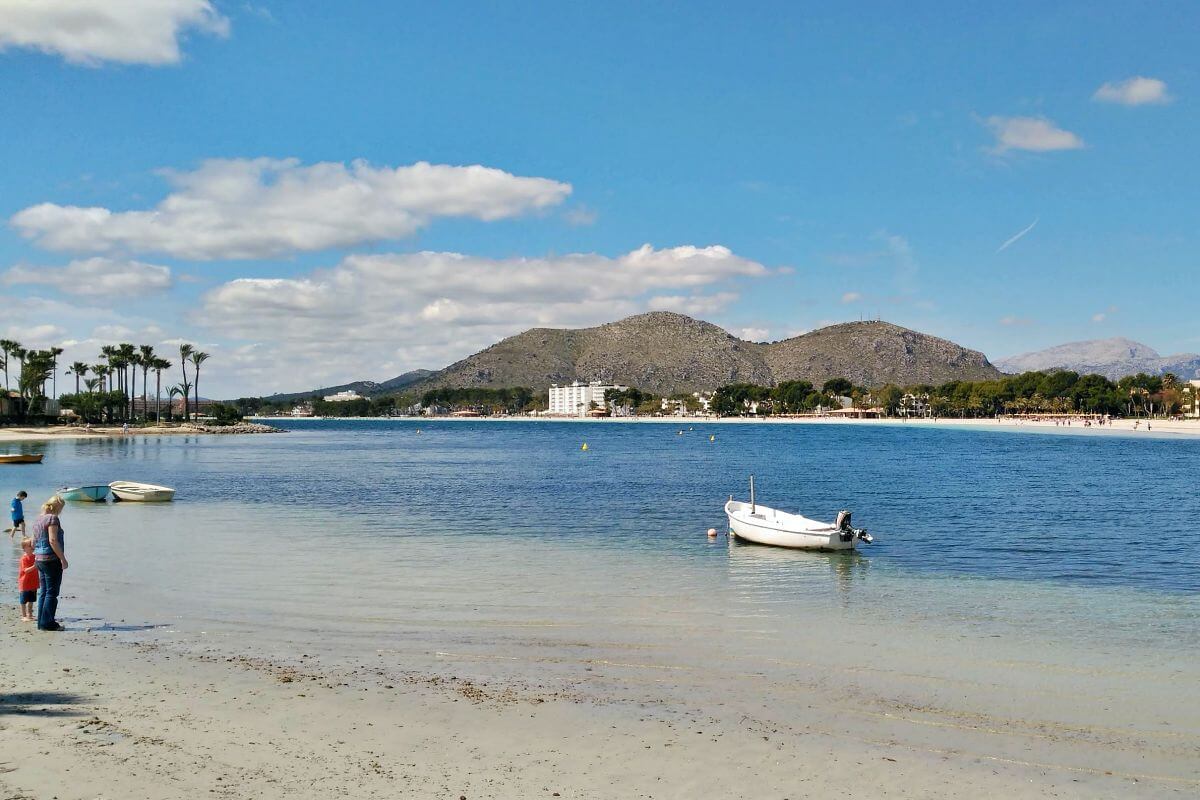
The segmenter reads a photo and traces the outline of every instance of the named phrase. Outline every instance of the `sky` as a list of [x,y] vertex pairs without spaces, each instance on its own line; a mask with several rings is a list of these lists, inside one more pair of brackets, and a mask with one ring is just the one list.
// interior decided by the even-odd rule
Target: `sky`
[[30,347],[63,346],[63,361],[96,362],[103,343],[150,344],[169,358],[184,340],[211,354],[202,376],[204,396],[233,397],[389,378],[414,368],[437,369],[529,327],[585,327],[657,308],[690,314],[750,340],[773,341],[837,322],[878,318],[955,341],[996,359],[1069,341],[1124,336],[1166,353],[1199,351],[1200,249],[1200,78],[1194,53],[1200,6],[1190,2],[826,3],[401,3],[198,0],[0,0],[0,334]]

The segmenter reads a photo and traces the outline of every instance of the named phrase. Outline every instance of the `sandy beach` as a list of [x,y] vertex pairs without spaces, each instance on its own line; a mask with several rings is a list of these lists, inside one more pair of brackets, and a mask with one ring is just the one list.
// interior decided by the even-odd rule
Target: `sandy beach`
[[140,437],[237,434],[268,432],[263,426],[252,423],[220,427],[188,423],[158,426],[131,426],[126,432],[120,425],[96,426],[86,428],[79,426],[43,427],[22,427],[0,428],[0,442],[45,441],[80,439],[99,439],[134,436]]
[[[784,724],[722,709],[645,702],[633,705],[606,701],[608,679],[602,674],[569,692],[544,691],[535,686],[494,685],[414,672],[394,677],[366,667],[336,673],[306,666],[304,653],[286,665],[210,651],[190,655],[74,624],[62,635],[39,634],[11,617],[3,622],[8,645],[0,651],[0,676],[7,688],[0,698],[0,789],[10,798],[82,798],[306,797],[629,798],[890,796],[895,797],[1188,797],[1200,788],[1194,761],[1195,732],[1133,732],[920,708],[837,708],[814,686],[808,686],[808,712]],[[597,672],[621,672],[620,665],[605,665]]]

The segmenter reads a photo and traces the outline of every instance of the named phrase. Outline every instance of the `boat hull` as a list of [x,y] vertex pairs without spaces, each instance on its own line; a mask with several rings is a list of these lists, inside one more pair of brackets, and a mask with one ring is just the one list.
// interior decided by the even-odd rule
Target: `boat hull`
[[0,456],[0,464],[13,464],[36,463],[41,463],[45,454],[4,454]]
[[814,526],[805,530],[789,529],[788,518],[795,519],[795,515],[781,514],[765,507],[759,507],[762,511],[751,514],[748,504],[732,501],[726,504],[726,510],[730,532],[738,539],[759,544],[795,549],[822,551],[842,551],[855,549],[857,537],[849,537],[848,541],[843,539],[843,533],[833,526]]
[[88,486],[65,488],[61,489],[58,494],[65,500],[80,502],[106,502],[110,490],[107,485],[94,485]]
[[124,482],[114,482],[108,486],[116,500],[131,502],[167,502],[173,499],[176,490],[171,488],[147,484]]

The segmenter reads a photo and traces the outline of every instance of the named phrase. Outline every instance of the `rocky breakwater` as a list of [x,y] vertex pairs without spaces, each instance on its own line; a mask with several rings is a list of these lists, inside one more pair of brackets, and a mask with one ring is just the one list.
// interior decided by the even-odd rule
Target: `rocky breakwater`
[[206,425],[198,424],[188,426],[188,430],[199,433],[214,434],[250,434],[283,433],[283,429],[260,423],[240,422],[228,425]]

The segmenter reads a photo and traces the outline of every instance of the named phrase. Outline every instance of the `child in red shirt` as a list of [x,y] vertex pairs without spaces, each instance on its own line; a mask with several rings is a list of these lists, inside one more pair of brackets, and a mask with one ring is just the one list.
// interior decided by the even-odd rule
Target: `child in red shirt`
[[34,607],[36,603],[39,584],[39,575],[33,551],[32,539],[25,537],[21,542],[23,553],[19,563],[18,576],[18,582],[19,600],[21,607],[22,620],[27,622],[34,621]]

